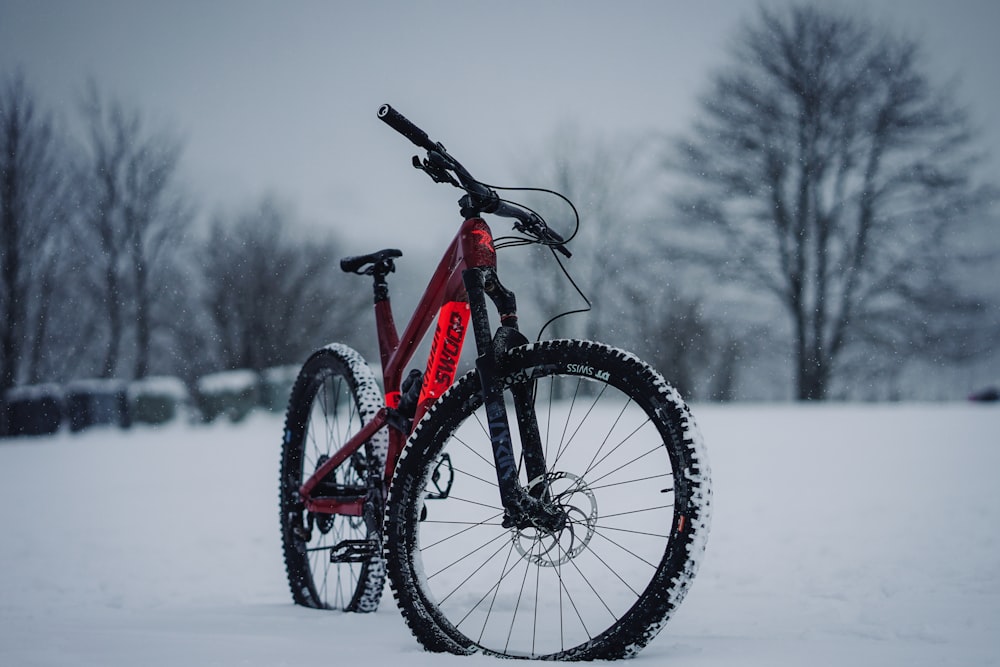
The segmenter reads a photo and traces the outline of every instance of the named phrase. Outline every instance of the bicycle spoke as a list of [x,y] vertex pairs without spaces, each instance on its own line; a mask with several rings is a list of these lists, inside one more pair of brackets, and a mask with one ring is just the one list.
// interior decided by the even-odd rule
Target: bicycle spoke
[[590,554],[595,558],[623,584],[638,598],[641,594],[632,587],[620,574],[618,570],[609,565],[594,549],[592,545],[588,545],[587,549]]
[[[568,561],[573,567],[594,594],[612,617],[617,620],[616,616],[604,599],[592,585],[589,578],[581,571],[574,558],[570,558]],[[565,557],[567,553],[557,541],[556,545]]]
[[[609,488],[618,487],[650,480],[671,477],[671,475],[665,473],[663,474],[649,476],[626,480],[619,482],[614,482],[597,486],[591,483],[586,486],[592,491]],[[667,491],[672,491],[672,489],[667,489]]]
[[[514,612],[511,617],[510,627],[508,631],[507,640],[504,647],[505,652],[509,649],[510,642],[517,617],[517,613],[520,607],[528,574],[530,568],[526,566],[520,589],[514,607]],[[534,554],[537,544],[533,544],[530,554]],[[530,562],[530,560],[525,562]]]
[[332,421],[331,417],[335,415],[336,403],[336,396],[333,395],[333,388],[330,382],[324,382],[320,390],[322,416],[324,427],[325,446],[324,453],[329,453],[330,449]]
[[630,398],[623,406],[609,428],[607,433],[600,446],[594,454],[594,456],[585,468],[585,472],[580,477],[585,477],[592,470],[598,457],[611,437],[611,435],[617,427],[626,411],[632,403]]
[[490,526],[503,527],[498,523],[487,523],[503,514],[501,512],[481,522],[442,521],[434,521],[426,520],[422,523],[467,525],[468,527],[428,545],[422,547],[420,551],[424,552],[440,544],[465,533],[477,527]]
[[[503,581],[517,565],[517,563],[509,569],[503,572],[496,584],[491,587],[461,619],[454,625],[457,627],[463,623],[474,610],[488,597],[494,590],[499,588]],[[504,563],[509,562],[509,557],[513,550],[513,544],[511,544],[509,553],[508,554],[508,560]],[[495,555],[501,551],[502,551],[503,547],[494,554]],[[475,573],[469,577],[474,576]],[[485,630],[485,623],[484,628]],[[481,641],[481,634],[480,639]]]
[[606,519],[621,516],[631,515],[646,512],[669,508],[673,507],[673,503],[665,505],[640,509],[632,510],[610,514],[605,514],[602,518]]
[[546,429],[546,435],[544,449],[546,462],[548,461],[549,449],[549,437],[552,431],[551,430],[552,410],[554,402],[554,390],[555,384],[551,379],[548,383],[549,389],[549,397],[547,406]]
[[561,642],[563,642],[563,649],[565,648],[563,636],[564,623],[563,623],[562,600],[562,592],[565,592],[566,598],[569,602],[579,621],[581,626],[589,639],[593,638],[568,588],[565,583],[562,573],[562,564],[556,567],[557,576],[560,586],[560,626]]
[[607,530],[632,534],[651,537],[661,538],[665,540],[669,539],[670,535],[620,528],[603,525],[599,524],[595,524],[595,530]]
[[490,434],[487,426],[483,422],[477,410],[473,415],[478,425],[480,430],[484,436],[488,439],[490,438]]
[[469,451],[483,461],[492,468],[495,469],[495,462],[490,460],[486,458],[467,443],[456,435],[452,439],[465,447]]
[[[473,577],[477,574],[498,554],[503,550],[505,545],[501,545],[499,549],[494,552],[477,568],[470,574],[461,582],[449,593],[438,602],[443,605],[449,598],[463,586]],[[461,558],[453,563],[451,564],[453,565],[463,560],[477,551],[488,546],[492,542],[496,541],[497,538],[495,538],[481,547]],[[484,597],[480,599],[476,606],[487,596],[490,595],[488,591]],[[431,576],[436,576],[436,574],[440,574],[442,570]],[[428,581],[433,577],[427,577]],[[498,537],[505,537],[503,534]],[[511,544],[510,548],[513,549],[513,545]],[[443,569],[447,569],[452,566],[450,566]]]
[[491,487],[495,488],[497,487],[497,483],[496,479],[488,480],[466,471],[463,469],[455,467],[452,464],[452,468],[456,473],[460,473],[474,479],[479,481]]
[[[493,593],[489,608],[487,610],[479,637],[479,642],[481,642],[490,618],[499,590],[500,586],[498,585],[493,589]],[[514,545],[511,543],[504,565],[501,569],[506,571],[511,556],[514,551]],[[506,574],[501,577],[501,582],[506,576]],[[478,606],[478,602],[477,605],[473,607],[473,611]],[[468,612],[463,620],[469,616]],[[513,567],[509,570],[512,571]],[[517,564],[516,562],[514,568]]]
[[310,553],[313,552],[317,552],[332,549],[333,545],[326,545],[322,546],[306,548],[305,551]]
[[326,600],[328,596],[328,583],[329,565],[322,563],[317,563],[317,565],[323,565],[322,570],[323,574],[322,578],[321,593],[321,599]]
[[[500,539],[509,537],[505,533],[502,533],[492,538],[478,547],[462,556],[434,573],[427,576],[428,581],[461,562]],[[454,590],[441,600],[442,603],[475,574],[494,556],[502,550],[503,546],[496,551],[465,580]],[[422,554],[425,550],[421,549]]]
[[651,421],[647,418],[643,423],[639,425],[622,440],[616,446],[597,462],[588,467],[586,471],[582,476],[586,476],[599,466],[618,450],[628,442],[645,426]]
[[[614,482],[602,485],[595,485],[595,483],[604,479],[655,452],[662,448],[658,446],[625,463],[594,480],[587,481],[585,478],[586,472],[574,484],[560,493],[558,497],[568,497],[584,488],[591,490],[591,491],[625,485],[658,478],[667,477],[671,475],[663,474]],[[672,491],[672,488],[668,488],[660,492]]]
[[644,563],[652,568],[656,569],[658,566],[652,563],[615,541],[611,539],[599,531],[595,531],[594,535],[600,537]]
[[596,479],[591,481],[592,484],[602,480],[644,458],[655,452],[662,451],[662,445],[657,445],[657,446],[625,463]]
[[[454,525],[482,526],[503,527],[501,523],[492,523],[487,520],[477,522],[469,521],[445,520],[438,520],[426,519],[420,523],[429,524]],[[497,514],[490,518],[495,518],[501,515]]]
[[466,503],[483,507],[496,511],[498,510],[502,512],[503,508],[483,503],[460,497],[453,495],[449,495],[448,499],[461,501]]
[[578,378],[567,413],[566,418],[560,438],[559,445],[557,448],[555,460],[549,465],[550,469],[555,469],[555,466],[564,450],[564,443],[566,443],[566,435],[569,428],[570,418],[573,412],[582,382],[582,379]]
[[538,600],[540,585],[540,580],[542,568],[536,566],[535,591],[535,597],[532,632],[532,646],[531,653],[534,654],[536,645],[537,633],[538,609],[539,605]]
[[[556,458],[551,465],[552,469],[555,469],[559,461],[569,446],[591,414],[593,410],[604,394],[608,385],[602,385],[601,390],[591,403],[584,415],[580,420],[572,434],[561,446],[557,453]],[[570,414],[567,415],[567,426],[570,420]]]

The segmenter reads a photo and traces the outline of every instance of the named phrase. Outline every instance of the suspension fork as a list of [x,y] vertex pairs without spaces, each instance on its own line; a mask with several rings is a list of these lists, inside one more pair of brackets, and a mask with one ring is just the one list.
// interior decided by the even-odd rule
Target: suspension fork
[[[513,293],[501,284],[493,267],[475,267],[463,271],[463,280],[469,300],[470,314],[477,350],[476,368],[480,381],[494,456],[501,499],[505,510],[504,525],[521,527],[534,526],[552,531],[559,529],[565,523],[565,514],[539,499],[547,500],[546,484],[542,483],[533,488],[531,496],[518,482],[518,466],[514,454],[498,361],[499,357],[514,346],[526,344],[528,340],[517,330],[516,301]],[[543,451],[534,405],[533,382],[516,383],[511,389],[528,481],[543,477],[546,471]],[[492,337],[485,297],[490,296],[500,314],[501,325]]]

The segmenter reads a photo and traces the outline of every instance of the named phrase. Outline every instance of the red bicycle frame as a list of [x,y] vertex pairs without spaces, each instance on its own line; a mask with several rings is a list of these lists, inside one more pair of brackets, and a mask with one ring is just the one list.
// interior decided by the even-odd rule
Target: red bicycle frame
[[[389,409],[398,406],[403,373],[428,330],[435,314],[439,312],[438,325],[424,375],[424,383],[412,423],[417,424],[429,407],[453,381],[457,363],[463,346],[469,319],[468,299],[463,281],[463,272],[471,268],[496,269],[496,258],[492,233],[484,220],[476,216],[465,220],[443,256],[401,337],[396,329],[389,296],[375,301],[375,314],[387,407],[381,409],[374,418],[318,468],[301,486],[300,494],[307,510],[318,513],[363,516],[365,497],[347,498],[313,498],[311,493],[318,483],[357,451],[380,429],[391,426]],[[395,465],[410,433],[396,428],[389,428],[389,443],[383,478],[383,491],[388,485],[394,472]]]

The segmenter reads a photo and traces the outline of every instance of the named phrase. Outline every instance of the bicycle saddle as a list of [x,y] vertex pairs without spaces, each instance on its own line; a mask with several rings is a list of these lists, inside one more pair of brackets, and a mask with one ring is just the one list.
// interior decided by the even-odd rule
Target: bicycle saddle
[[368,265],[376,265],[402,256],[402,252],[397,249],[384,249],[369,254],[344,258],[340,262],[341,269],[345,272],[364,274]]

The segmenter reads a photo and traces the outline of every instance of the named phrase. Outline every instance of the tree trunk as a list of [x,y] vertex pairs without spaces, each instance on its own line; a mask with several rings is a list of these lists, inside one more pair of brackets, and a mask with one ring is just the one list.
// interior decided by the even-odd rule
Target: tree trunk
[[112,252],[106,272],[106,277],[108,293],[107,298],[107,311],[109,326],[109,338],[104,362],[101,373],[103,378],[110,378],[114,376],[118,363],[122,333],[122,295],[117,273],[115,269],[116,255]]
[[134,278],[136,293],[136,356],[134,370],[134,379],[142,379],[148,375],[151,343],[150,303],[151,299],[147,277],[147,269],[141,255],[141,250],[137,247],[133,258],[134,266]]
[[136,337],[136,357],[134,371],[134,379],[144,379],[149,374],[149,364],[151,341],[151,328],[149,314],[149,304],[147,298],[142,298],[137,302]]
[[28,381],[33,384],[37,384],[43,380],[41,362],[46,343],[53,291],[54,291],[53,279],[51,266],[46,266],[42,273],[37,298],[37,310],[34,316],[34,332],[29,353],[28,370]]
[[829,366],[819,353],[812,352],[798,360],[797,379],[797,400],[805,401],[826,399],[828,394]]
[[[2,355],[2,372],[0,372],[0,397],[16,383],[19,357],[17,346],[18,331],[22,325],[23,295],[19,294],[20,248],[19,220],[17,211],[18,183],[17,166],[12,164],[5,164],[3,171],[1,202],[0,224],[2,224],[0,256],[2,260],[2,276],[4,319],[2,333],[0,337],[0,355]],[[16,123],[3,129],[7,135],[5,143],[13,154],[17,153],[16,147],[20,140]]]

